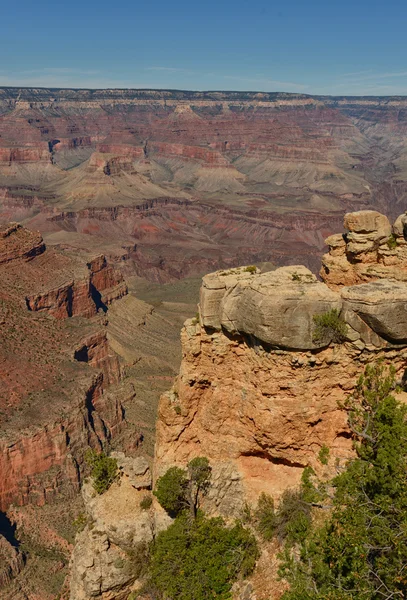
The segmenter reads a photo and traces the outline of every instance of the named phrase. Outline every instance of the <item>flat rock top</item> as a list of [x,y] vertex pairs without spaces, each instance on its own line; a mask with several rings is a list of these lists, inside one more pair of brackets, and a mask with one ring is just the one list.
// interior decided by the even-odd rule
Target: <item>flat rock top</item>
[[383,229],[392,231],[391,230],[390,222],[386,216],[376,211],[370,210],[363,210],[345,214],[344,221],[344,227],[351,232],[362,233],[369,233]]
[[407,305],[407,284],[405,283],[392,280],[379,280],[363,284],[343,288],[341,291],[342,298],[346,300],[363,302],[367,304],[373,304],[385,302],[400,301],[405,301]]
[[241,280],[249,280],[260,274],[260,270],[256,267],[252,266],[242,266],[236,268],[221,270],[205,275],[202,280],[202,284],[204,288],[215,290],[218,289],[225,289],[231,287]]

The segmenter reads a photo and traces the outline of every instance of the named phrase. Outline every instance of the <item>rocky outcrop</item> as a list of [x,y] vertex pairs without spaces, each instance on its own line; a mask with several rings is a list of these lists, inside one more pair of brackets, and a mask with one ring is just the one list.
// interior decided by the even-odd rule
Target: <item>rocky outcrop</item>
[[45,251],[45,245],[39,232],[35,232],[27,229],[16,223],[12,223],[0,229],[0,264],[10,262],[18,259],[29,260]]
[[106,310],[106,306],[127,294],[128,290],[122,275],[107,263],[105,256],[101,255],[87,262],[88,271],[83,279],[69,281],[55,288],[31,295],[26,297],[27,308],[32,311],[44,311],[59,319],[75,316],[81,316],[87,318],[94,316],[101,309]]
[[112,265],[108,265],[105,255],[99,255],[86,264],[90,272],[90,282],[93,287],[93,291],[100,295],[100,301],[103,305],[107,306],[115,300],[125,296],[128,292],[127,285],[121,273]]
[[84,530],[77,535],[75,548],[71,560],[70,600],[89,600],[93,598],[107,600],[126,600],[132,591],[136,592],[140,588],[147,560],[147,547],[156,533],[171,521],[159,507],[154,510],[147,507],[143,508],[140,503],[148,498],[152,499],[150,488],[151,480],[148,465],[143,457],[131,459],[119,452],[112,455],[117,459],[120,471],[119,479],[102,495],[96,495],[90,482],[84,485],[82,491],[88,522]]
[[[255,270],[251,273],[247,273],[247,266],[241,273],[234,275],[232,271],[221,272],[205,278],[201,293],[201,298],[205,311],[214,312],[215,316],[201,317],[202,323],[205,327],[221,328],[233,335],[241,333],[252,336],[266,344],[284,348],[309,350],[327,345],[325,340],[314,340],[314,317],[333,309],[341,310],[341,298],[324,285],[318,282],[313,274],[306,268],[300,267],[285,267],[261,275]],[[209,288],[210,281],[226,279],[225,288]]]
[[74,316],[82,316],[86,318],[92,317],[98,312],[94,301],[92,297],[91,285],[88,279],[83,281],[71,281],[56,288],[26,297],[27,308],[31,311],[39,311],[46,312],[58,319],[68,318]]
[[[242,268],[217,272],[204,277],[200,295],[200,319],[187,321],[182,332],[183,357],[179,375],[171,391],[161,398],[158,417],[155,465],[156,477],[175,464],[184,465],[195,456],[208,456],[213,468],[213,485],[206,501],[208,511],[238,516],[245,502],[255,503],[260,493],[265,492],[276,498],[286,489],[298,485],[304,467],[312,466],[317,473],[321,471],[318,454],[323,445],[331,449],[328,470],[332,471],[335,461],[343,461],[352,454],[352,433],[347,429],[347,413],[339,407],[352,391],[366,364],[379,359],[394,366],[401,382],[407,365],[407,285],[403,273],[407,260],[403,264],[404,245],[400,237],[404,227],[403,217],[397,221],[393,233],[397,243],[394,249],[387,245],[392,230],[387,218],[371,210],[346,215],[345,222],[351,233],[330,239],[331,251],[328,258],[333,266],[344,256],[353,272],[350,285],[339,279],[338,271],[322,272],[326,282],[320,283],[311,272],[301,266],[286,267],[262,274],[256,269]],[[387,251],[400,263],[398,278],[393,267],[379,262]],[[377,269],[364,284],[357,267],[361,263]],[[322,317],[328,321],[323,333],[317,329]]]
[[84,362],[97,369],[103,372],[104,382],[107,385],[119,382],[121,375],[121,370],[118,357],[114,351],[110,348],[105,331],[99,331],[82,340],[80,344],[74,351],[74,359],[80,362]]
[[344,220],[344,226],[348,231],[344,234],[339,234],[328,237],[325,241],[329,248],[329,253],[324,255],[322,259],[321,278],[333,289],[345,285],[353,285],[381,279],[393,279],[399,281],[407,281],[407,244],[404,227],[407,218],[406,214],[399,216],[392,227],[387,217],[375,211],[360,211],[346,214]]
[[51,501],[60,495],[71,496],[79,490],[82,469],[84,464],[84,455],[88,447],[101,448],[108,442],[113,434],[117,434],[125,424],[122,405],[119,400],[103,394],[103,375],[99,374],[93,377],[91,382],[88,386],[71,406],[68,414],[53,423],[49,423],[37,428],[28,428],[17,433],[5,432],[0,437],[0,469],[3,475],[0,482],[0,510],[7,510],[10,504],[22,505],[29,503],[40,505]]
[[11,544],[3,535],[0,535],[0,590],[10,583],[13,578],[20,572],[24,565],[23,555],[15,548]]

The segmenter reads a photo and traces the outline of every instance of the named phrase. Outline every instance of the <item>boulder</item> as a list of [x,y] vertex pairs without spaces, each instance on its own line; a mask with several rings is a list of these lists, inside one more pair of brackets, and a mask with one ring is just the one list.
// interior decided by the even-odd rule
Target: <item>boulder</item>
[[360,317],[372,330],[385,339],[395,342],[407,342],[407,283],[385,280],[381,280],[350,287],[343,288],[342,295],[345,310],[350,309]]
[[122,474],[122,477],[126,478],[135,489],[151,489],[152,480],[149,465],[145,457],[141,456],[134,458],[125,456],[124,452],[112,452],[110,456],[117,460],[118,467]]
[[392,232],[390,223],[387,217],[376,211],[365,210],[346,214],[344,218],[344,226],[350,231],[347,235],[347,251],[351,254],[355,255],[364,254],[374,251],[382,243],[389,238]]
[[329,339],[317,341],[313,339],[315,325],[313,317],[333,309],[341,310],[341,300],[339,295],[329,289],[325,284],[318,282],[315,276],[303,266],[282,267],[282,268],[258,276],[248,283],[244,281],[238,283],[227,291],[221,303],[221,326],[231,333],[243,333],[251,335],[265,343],[288,349],[315,349],[329,344]]
[[404,213],[397,218],[393,226],[393,231],[395,236],[400,238],[407,239],[407,213]]
[[345,214],[344,221],[344,227],[351,232],[362,234],[377,233],[377,237],[381,237],[383,238],[388,237],[391,233],[391,226],[387,217],[379,212],[370,210],[363,210]]
[[214,272],[203,277],[200,293],[199,311],[201,324],[205,327],[220,329],[221,325],[220,320],[220,304],[227,290],[231,289],[239,282],[246,281],[250,281],[260,273],[259,268],[244,266],[236,268]]

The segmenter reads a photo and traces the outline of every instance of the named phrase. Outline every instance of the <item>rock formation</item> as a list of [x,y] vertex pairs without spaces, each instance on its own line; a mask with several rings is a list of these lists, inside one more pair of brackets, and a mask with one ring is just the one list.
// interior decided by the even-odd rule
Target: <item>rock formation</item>
[[214,92],[175,92],[151,90],[65,90],[0,88],[0,221],[23,221],[44,234],[46,243],[53,236],[83,248],[91,247],[120,259],[124,248],[133,248],[127,270],[160,282],[241,264],[270,261],[279,266],[301,262],[316,270],[325,237],[339,229],[344,212],[372,207],[393,216],[407,208],[407,155],[406,98],[334,98],[305,96],[301,94]]
[[126,458],[121,452],[112,455],[117,459],[120,470],[119,479],[101,497],[94,492],[91,482],[84,485],[82,489],[87,516],[87,523],[83,531],[77,535],[76,543],[71,562],[70,600],[110,599],[126,600],[131,592],[140,588],[140,576],[144,573],[147,546],[159,530],[168,525],[170,519],[158,507],[154,510],[142,507],[140,503],[148,498],[152,500],[151,491],[151,478],[147,462],[142,456],[134,459]]
[[[185,465],[194,456],[208,456],[214,470],[214,484],[207,500],[209,510],[237,516],[245,502],[254,503],[263,490],[276,498],[287,488],[298,484],[304,467],[310,465],[318,472],[321,468],[317,455],[323,446],[329,447],[331,467],[336,460],[344,461],[351,453],[351,433],[348,429],[346,412],[338,407],[352,391],[358,377],[368,363],[380,359],[394,366],[402,381],[407,359],[407,294],[405,244],[403,229],[405,216],[398,218],[393,228],[385,216],[373,211],[362,211],[345,215],[345,226],[350,233],[329,238],[330,254],[323,257],[322,282],[303,266],[283,267],[271,272],[261,273],[251,266],[221,271],[204,276],[200,296],[199,320],[187,320],[182,332],[183,357],[179,375],[172,389],[161,398],[157,428],[155,468],[157,477],[173,464]],[[335,337],[335,325],[326,327],[322,336],[317,327],[318,317],[330,315],[344,324],[341,343]]]
[[329,253],[323,256],[322,263],[321,276],[330,287],[359,284],[380,279],[394,279],[400,281],[407,281],[407,232],[404,228],[407,221],[407,214],[399,215],[392,228],[387,217],[375,211],[360,211],[345,215],[344,227],[348,230],[345,234],[333,235],[324,240],[329,247]]
[[107,387],[120,382],[121,368],[118,358],[109,345],[103,316],[97,314],[101,307],[104,311],[111,302],[127,293],[127,288],[121,274],[108,265],[103,255],[86,261],[74,252],[46,248],[41,235],[14,223],[0,230],[0,244],[2,288],[0,294],[0,324],[2,343],[0,350],[0,417],[1,421],[0,448],[0,510],[6,511],[11,503],[22,505],[28,503],[43,504],[56,498],[61,493],[71,496],[78,491],[85,452],[89,446],[101,448],[125,426],[122,404],[123,390],[112,397]]
[[14,548],[11,544],[4,536],[0,535],[0,590],[4,587],[20,572],[24,565],[23,555]]
[[[353,455],[352,438],[343,404],[367,364],[380,359],[395,367],[400,381],[404,385],[407,360],[407,286],[401,267],[399,279],[381,276],[351,285],[340,284],[338,272],[332,269],[322,283],[304,266],[283,267],[263,274],[255,265],[218,271],[204,276],[200,293],[199,316],[186,321],[181,334],[183,355],[179,374],[172,388],[161,397],[158,416],[154,469],[155,480],[173,465],[185,466],[195,456],[207,456],[212,468],[211,484],[203,508],[211,514],[220,514],[228,519],[241,517],[245,504],[255,506],[262,491],[277,500],[286,489],[296,487],[306,466],[325,476],[333,475],[337,463],[342,464]],[[171,522],[155,502],[148,511],[141,511],[140,500],[152,484],[146,461],[115,453],[122,475],[103,496],[95,496],[89,483],[82,488],[88,518],[86,529],[77,536],[71,564],[71,600],[126,598],[141,587],[140,566],[145,547],[159,530]],[[381,258],[380,249],[397,235],[404,218],[398,219],[392,229],[386,217],[370,210],[345,215],[345,225],[355,235],[334,248],[335,252],[352,243],[352,256],[369,255],[370,264],[377,268]],[[261,595],[256,596],[259,576],[233,587],[234,599],[279,597],[282,587],[272,589],[277,567],[268,546],[260,561],[270,581],[263,582]],[[328,464],[323,466],[317,456],[324,447],[330,448]],[[318,330],[322,316],[330,316],[323,332]],[[332,263],[343,254],[330,254]]]

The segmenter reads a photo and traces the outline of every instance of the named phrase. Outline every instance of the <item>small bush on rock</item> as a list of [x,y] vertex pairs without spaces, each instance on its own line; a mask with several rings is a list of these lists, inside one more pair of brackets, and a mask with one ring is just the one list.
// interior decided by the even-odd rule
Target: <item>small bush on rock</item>
[[200,497],[208,491],[212,470],[206,457],[196,457],[189,462],[186,470],[176,467],[171,467],[163,476],[158,479],[156,488],[154,494],[163,508],[167,511],[169,515],[174,517],[184,510],[189,509],[191,516],[195,519],[199,503]]
[[85,460],[91,468],[91,475],[93,479],[93,487],[98,494],[101,494],[107,491],[116,478],[118,473],[118,468],[116,459],[107,456],[104,452],[98,453],[93,450],[89,450],[86,454]]
[[140,502],[140,508],[143,510],[147,510],[151,507],[152,503],[152,497],[148,495],[145,495]]
[[329,343],[331,341],[338,343],[343,342],[346,337],[347,332],[347,328],[346,324],[340,316],[340,311],[336,309],[332,309],[327,312],[319,315],[314,315],[313,319],[315,326],[313,338],[313,342],[325,342]]

